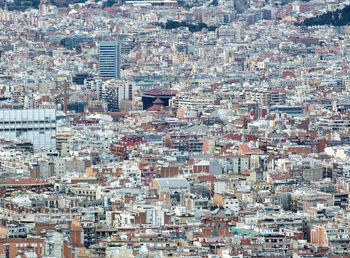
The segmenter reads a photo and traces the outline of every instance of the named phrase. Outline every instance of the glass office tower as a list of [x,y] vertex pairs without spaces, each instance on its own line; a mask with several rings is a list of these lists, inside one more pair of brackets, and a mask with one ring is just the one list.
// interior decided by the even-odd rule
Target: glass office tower
[[120,42],[119,40],[117,41],[100,42],[99,47],[99,55],[100,71],[99,75],[103,78],[113,78],[119,80],[121,79],[120,72],[120,59],[121,51]]

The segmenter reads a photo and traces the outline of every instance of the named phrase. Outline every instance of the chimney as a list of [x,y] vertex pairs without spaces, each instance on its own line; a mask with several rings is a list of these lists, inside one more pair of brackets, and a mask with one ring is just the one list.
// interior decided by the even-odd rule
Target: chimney
[[64,104],[63,111],[66,115],[67,111],[67,107],[68,95],[67,93],[68,81],[65,81],[64,84]]

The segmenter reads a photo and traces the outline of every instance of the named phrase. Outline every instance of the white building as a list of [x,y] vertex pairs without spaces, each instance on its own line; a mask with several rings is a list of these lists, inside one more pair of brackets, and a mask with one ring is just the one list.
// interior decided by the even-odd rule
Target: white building
[[4,109],[0,111],[0,139],[3,139],[7,141],[13,141],[17,139],[31,142],[36,150],[56,150],[56,113],[55,109],[20,109],[16,110],[12,109]]
[[[123,106],[127,105],[131,105],[131,101],[133,100],[133,96],[135,92],[138,88],[133,82],[123,81],[112,80],[108,80],[100,87],[102,87],[102,91],[105,91],[104,98],[107,103],[107,105],[108,111],[115,112],[120,111],[126,107]],[[100,93],[97,94],[101,95]]]
[[146,224],[150,224],[153,226],[163,226],[164,224],[164,212],[163,210],[151,209],[147,209],[146,212]]
[[225,173],[229,172],[234,173],[240,173],[244,171],[249,171],[250,167],[250,158],[249,156],[241,155],[228,155],[226,156],[217,156],[215,160],[223,167],[223,172]]
[[227,208],[231,210],[233,212],[234,216],[237,216],[239,212],[240,207],[239,206],[239,200],[236,198],[230,198],[226,197],[224,198],[225,204],[225,208]]

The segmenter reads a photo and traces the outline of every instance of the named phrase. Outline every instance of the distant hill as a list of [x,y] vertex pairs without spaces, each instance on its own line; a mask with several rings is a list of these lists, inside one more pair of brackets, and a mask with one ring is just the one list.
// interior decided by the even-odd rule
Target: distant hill
[[161,23],[153,23],[157,26],[159,26],[164,29],[176,29],[180,27],[186,27],[188,28],[190,32],[196,32],[200,31],[204,28],[208,29],[210,31],[215,31],[217,27],[215,26],[207,26],[207,24],[203,23],[193,24],[185,22],[174,21],[172,20],[167,20],[167,21],[165,24]]
[[332,11],[327,12],[321,15],[315,17],[309,18],[300,23],[296,23],[296,25],[301,26],[310,26],[325,25],[342,26],[349,25],[350,23],[350,5],[348,5],[343,8],[343,9]]
[[[13,11],[13,10],[22,11],[26,10],[28,8],[33,8],[38,9],[40,4],[40,0],[14,0],[10,2],[7,2],[7,6],[8,10]],[[85,0],[51,0],[50,3],[58,7],[67,7],[70,5],[68,4],[84,3],[87,1]],[[102,7],[106,7],[113,6],[116,2],[117,0],[108,0],[104,2],[104,6]],[[4,9],[6,1],[4,1],[0,0],[0,8]]]

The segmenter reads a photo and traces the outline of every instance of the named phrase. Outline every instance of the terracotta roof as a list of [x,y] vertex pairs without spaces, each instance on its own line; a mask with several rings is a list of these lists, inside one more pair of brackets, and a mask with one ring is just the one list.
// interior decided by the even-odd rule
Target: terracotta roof
[[284,174],[272,174],[270,175],[273,180],[282,180],[287,179],[291,179],[294,177],[290,174],[286,173]]
[[0,144],[11,144],[14,142],[9,141],[5,141],[4,139],[0,139]]
[[250,245],[251,243],[252,242],[248,239],[242,239],[240,244],[243,245]]
[[105,114],[112,116],[110,117],[115,117],[126,116],[130,113],[126,112],[105,112]]
[[44,242],[44,240],[40,238],[0,238],[0,243],[37,243]]
[[44,184],[48,184],[48,182],[46,181],[36,179],[32,178],[28,178],[26,179],[4,179],[0,181],[0,185],[27,185]]
[[162,99],[157,98],[156,100],[151,103],[156,104],[164,104],[164,101],[160,100]]
[[155,105],[151,106],[151,107],[146,110],[148,111],[162,111],[163,107],[162,109],[162,106],[158,105]]
[[70,226],[71,226],[71,229],[82,229],[82,228],[79,222],[75,219],[76,220],[73,220]]
[[247,144],[241,144],[240,146],[240,150],[242,154],[245,153],[261,153],[264,152],[260,149],[250,149]]
[[284,73],[283,71],[282,77],[285,78],[289,77],[292,78],[296,78],[296,77],[294,73],[289,71],[285,71]]
[[298,132],[291,132],[291,136],[296,137],[305,137],[309,135],[307,132],[303,132],[302,131]]
[[236,140],[240,140],[241,138],[241,136],[237,134],[226,134],[228,135],[224,135],[223,138],[227,139]]
[[200,182],[215,181],[216,179],[216,177],[212,175],[205,175],[201,176],[198,176],[198,181]]
[[232,154],[230,155],[221,155],[215,156],[216,159],[225,158],[249,158],[249,156],[247,155],[240,155]]

